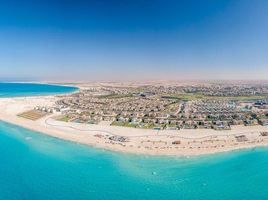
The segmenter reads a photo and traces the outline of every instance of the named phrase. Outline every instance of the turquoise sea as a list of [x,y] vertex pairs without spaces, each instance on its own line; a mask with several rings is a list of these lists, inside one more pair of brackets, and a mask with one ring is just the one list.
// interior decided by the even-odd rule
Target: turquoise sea
[[213,155],[189,158],[165,157],[156,157],[131,155],[112,152],[60,140],[9,124],[0,121],[0,200],[126,200],[134,200],[145,199],[160,200],[164,199],[171,200],[261,200],[268,199],[268,148],[258,148],[250,150],[237,151]]
[[69,92],[73,92],[77,90],[77,88],[75,87],[64,86],[54,85],[41,84],[27,83],[1,83],[0,81],[0,98],[3,97],[14,97],[27,96],[31,96],[57,94]]

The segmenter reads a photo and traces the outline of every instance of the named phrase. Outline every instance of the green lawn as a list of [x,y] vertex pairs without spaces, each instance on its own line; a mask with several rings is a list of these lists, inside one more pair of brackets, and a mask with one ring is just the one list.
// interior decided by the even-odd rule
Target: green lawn
[[128,127],[132,127],[136,128],[137,125],[132,124],[128,122],[123,122],[115,121],[111,123],[111,126],[121,126]]
[[110,99],[121,98],[132,97],[132,94],[111,94],[107,95],[102,95],[97,98],[106,98]]
[[130,127],[134,128],[149,129],[153,129],[157,127],[161,127],[161,128],[164,126],[157,126],[153,124],[151,124],[145,123],[141,125],[142,124],[134,124],[127,122],[121,122],[115,121],[111,123],[111,126],[117,126]]
[[69,116],[65,115],[65,116],[60,117],[56,120],[67,122],[71,119]]
[[175,99],[183,101],[202,100],[202,99],[206,100],[210,100],[208,99],[215,100],[232,100],[243,101],[256,100],[260,100],[268,98],[266,95],[260,96],[225,96],[206,96],[202,94],[194,93],[190,94],[164,94],[160,96],[163,98]]

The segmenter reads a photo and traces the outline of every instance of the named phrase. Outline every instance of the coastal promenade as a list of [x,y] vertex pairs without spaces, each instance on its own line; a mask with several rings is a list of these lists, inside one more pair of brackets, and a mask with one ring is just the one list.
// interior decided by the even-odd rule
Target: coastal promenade
[[[259,146],[264,146],[268,144],[268,137],[260,134],[268,131],[268,127],[260,126],[244,127],[246,126],[234,126],[231,130],[219,131],[204,129],[170,130],[161,130],[143,129],[102,125],[93,125],[59,121],[54,119],[55,114],[48,115],[38,120],[34,121],[16,116],[20,113],[30,110],[39,105],[52,106],[58,98],[54,96],[47,96],[45,97],[29,97],[7,98],[0,99],[0,120],[1,120],[58,138],[79,143],[106,149],[128,153],[154,155],[164,155],[187,156],[201,155],[247,148],[253,148]],[[114,138],[126,138],[126,141],[114,140]]]

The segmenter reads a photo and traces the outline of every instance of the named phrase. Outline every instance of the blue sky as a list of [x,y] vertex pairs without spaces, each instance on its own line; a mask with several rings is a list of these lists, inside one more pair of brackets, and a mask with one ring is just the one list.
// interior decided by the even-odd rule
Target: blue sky
[[141,80],[164,79],[176,80],[185,79],[267,79],[268,69],[268,1],[264,0],[137,0],[114,0],[78,1],[66,0],[4,1],[0,1],[0,79],[22,79],[62,80],[66,81],[79,80],[87,81],[102,80]]

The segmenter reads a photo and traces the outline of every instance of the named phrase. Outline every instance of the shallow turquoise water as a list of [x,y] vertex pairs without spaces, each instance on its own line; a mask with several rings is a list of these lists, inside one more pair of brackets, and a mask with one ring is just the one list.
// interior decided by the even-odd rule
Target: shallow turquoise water
[[75,87],[71,87],[56,85],[39,84],[27,83],[1,83],[0,81],[0,97],[13,97],[28,96],[47,95],[54,94],[58,94],[70,92],[73,92],[78,89]]
[[[260,148],[253,150],[238,151],[214,155],[191,158],[161,157],[151,157],[130,155],[111,152],[60,140],[9,124],[0,121],[0,200],[81,200],[132,200],[147,199],[160,200],[164,199],[173,200],[227,200],[231,199],[248,200],[263,200],[268,199],[268,148]],[[46,94],[70,92],[76,88],[65,88],[43,85],[10,85],[3,89],[3,83],[0,83],[0,90],[3,97],[12,96],[46,95]]]
[[264,148],[192,158],[158,157],[147,157],[115,153],[60,140],[30,131],[4,122],[0,122],[0,199],[6,200],[37,199],[66,199],[110,200],[137,199],[182,199],[190,200],[202,199],[211,200],[242,199],[246,200],[261,199],[268,199],[268,149]]

